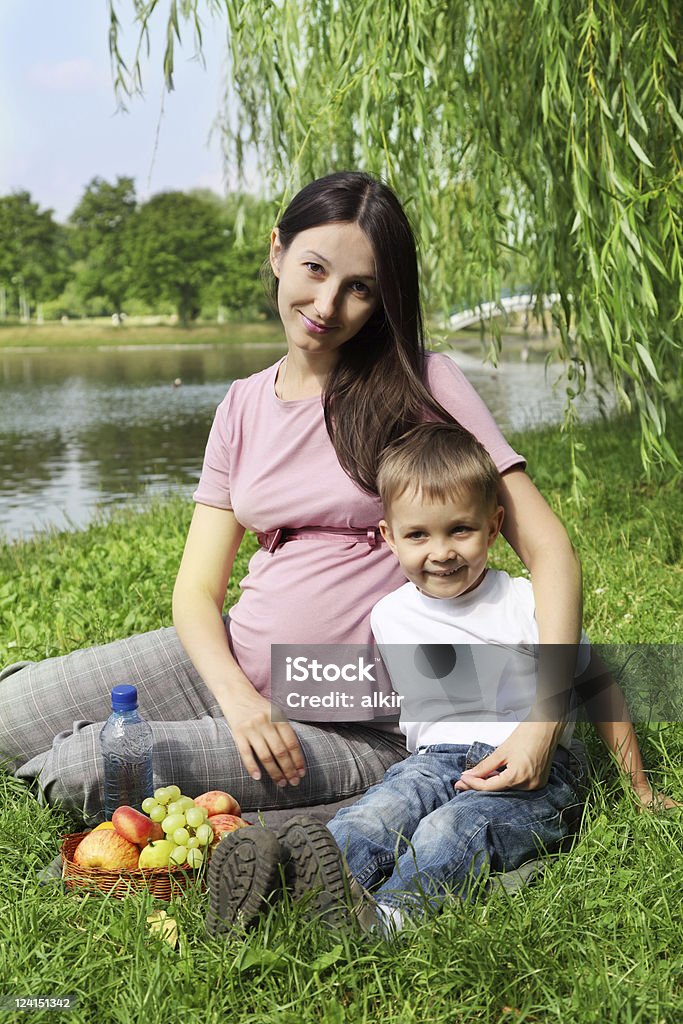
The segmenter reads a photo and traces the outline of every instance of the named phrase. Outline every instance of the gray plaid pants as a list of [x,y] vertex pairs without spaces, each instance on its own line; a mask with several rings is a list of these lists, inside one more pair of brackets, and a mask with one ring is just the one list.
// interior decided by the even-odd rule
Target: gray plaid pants
[[175,783],[189,796],[217,788],[233,794],[245,811],[281,809],[347,801],[381,780],[386,769],[406,756],[404,736],[365,725],[336,726],[292,722],[304,752],[307,772],[298,787],[278,788],[267,776],[257,783],[247,775],[218,703],[202,681],[183,648],[174,629],[170,627],[37,663],[19,663],[0,672],[0,765],[24,780],[37,780],[41,797],[51,804],[61,802],[90,825],[103,818],[103,772],[98,735],[110,711],[110,691],[115,684],[128,683],[137,686],[141,712],[152,727],[154,739],[154,786]]

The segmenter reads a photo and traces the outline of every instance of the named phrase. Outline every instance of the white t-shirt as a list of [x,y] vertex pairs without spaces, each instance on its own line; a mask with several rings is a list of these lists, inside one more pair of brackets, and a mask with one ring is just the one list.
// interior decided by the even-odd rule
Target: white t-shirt
[[[513,578],[504,572],[489,570],[480,585],[470,593],[448,600],[426,596],[411,582],[377,601],[371,615],[371,628],[394,687],[402,699],[400,725],[411,753],[420,747],[437,744],[468,744],[478,741],[497,746],[504,741],[527,716],[535,698],[538,633],[531,582],[523,578]],[[575,674],[585,671],[591,655],[586,637],[582,634]],[[573,716],[561,735],[560,745],[569,746],[574,726]]]

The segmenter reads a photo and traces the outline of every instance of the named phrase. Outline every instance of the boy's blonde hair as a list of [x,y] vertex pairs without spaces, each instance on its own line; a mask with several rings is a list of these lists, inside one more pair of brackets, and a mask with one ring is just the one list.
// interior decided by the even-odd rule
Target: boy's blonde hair
[[392,501],[406,493],[420,496],[428,502],[442,502],[466,492],[475,496],[486,510],[493,510],[498,504],[498,491],[501,480],[500,474],[487,451],[475,437],[459,425],[436,422],[419,424],[386,447],[380,459],[377,481],[377,488],[383,504],[385,517],[389,515]]

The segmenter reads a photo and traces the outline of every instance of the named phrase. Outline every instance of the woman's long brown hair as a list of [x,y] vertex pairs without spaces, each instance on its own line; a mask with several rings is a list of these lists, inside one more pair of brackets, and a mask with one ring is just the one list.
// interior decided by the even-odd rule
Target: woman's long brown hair
[[420,301],[416,245],[411,227],[398,199],[386,185],[362,172],[339,172],[315,180],[301,190],[290,203],[278,224],[279,238],[285,251],[299,232],[330,222],[356,222],[371,241],[375,259],[379,306],[358,334],[340,348],[338,361],[328,379],[322,399],[326,426],[341,467],[364,490],[376,494],[376,475],[379,458],[386,445],[427,418],[451,423],[458,422],[438,403],[426,386],[425,346]]

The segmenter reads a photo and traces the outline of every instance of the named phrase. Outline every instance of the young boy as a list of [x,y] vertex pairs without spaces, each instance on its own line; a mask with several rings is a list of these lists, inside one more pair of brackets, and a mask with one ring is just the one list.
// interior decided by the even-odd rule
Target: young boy
[[[501,528],[504,513],[497,500],[499,474],[486,451],[475,438],[457,426],[434,423],[418,426],[385,451],[377,479],[385,516],[379,526],[383,537],[396,555],[409,582],[377,603],[372,614],[372,629],[396,692],[403,697],[400,723],[410,754],[352,806],[343,808],[326,827],[312,818],[295,817],[277,833],[255,828],[232,833],[215,851],[209,871],[211,903],[207,926],[212,935],[238,922],[247,925],[265,905],[264,898],[278,888],[281,863],[294,899],[316,888],[316,909],[335,925],[353,911],[365,928],[376,926],[384,935],[400,929],[408,919],[440,906],[449,891],[464,897],[489,884],[489,872],[513,870],[547,851],[557,850],[577,830],[583,807],[583,766],[570,750],[573,719],[564,727],[545,786],[535,790],[478,791],[462,776],[502,743],[523,719],[538,713],[537,693],[538,639],[531,582],[486,568],[488,553]],[[630,720],[607,724],[600,730],[635,784],[648,788]],[[585,670],[590,657],[584,636],[577,652],[564,652],[577,662],[577,676]]]

